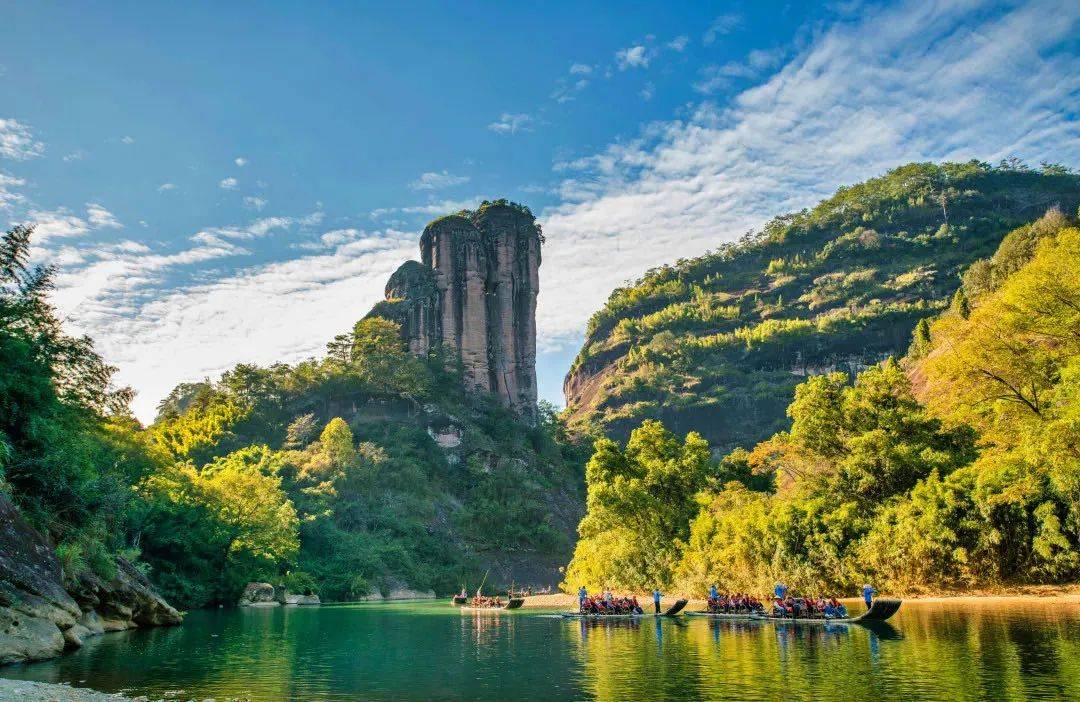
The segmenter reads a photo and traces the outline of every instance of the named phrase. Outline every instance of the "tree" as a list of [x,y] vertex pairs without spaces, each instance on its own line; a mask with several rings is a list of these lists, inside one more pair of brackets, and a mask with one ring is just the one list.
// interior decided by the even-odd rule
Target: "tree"
[[[958,288],[952,299],[951,306],[952,311],[965,319],[969,318],[971,311],[968,299],[962,288]],[[927,327],[927,336],[929,336],[929,330]],[[920,321],[925,322],[925,319]]]
[[579,527],[581,538],[568,569],[564,586],[575,588],[582,583],[592,587],[608,584],[640,590],[671,583],[680,541],[688,536],[690,518],[698,511],[695,496],[704,486],[713,469],[707,444],[698,434],[691,433],[681,442],[658,422],[648,420],[632,432],[624,449],[610,439],[599,439],[586,469],[587,512]]

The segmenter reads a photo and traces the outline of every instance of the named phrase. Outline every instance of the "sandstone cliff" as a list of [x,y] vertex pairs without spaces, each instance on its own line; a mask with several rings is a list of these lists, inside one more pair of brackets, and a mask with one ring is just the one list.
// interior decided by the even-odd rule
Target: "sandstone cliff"
[[48,542],[25,521],[8,498],[0,493],[0,664],[44,659],[59,655],[64,649],[81,646],[85,637],[103,632],[150,626],[180,624],[180,614],[154,592],[148,581],[127,561],[118,558],[116,575],[108,581],[92,574],[84,574],[65,584],[60,564]]
[[526,421],[535,421],[537,396],[535,362],[536,329],[535,316],[542,237],[539,225],[527,208],[500,200],[482,205],[475,212],[464,211],[435,220],[426,227],[420,240],[421,262],[407,261],[392,275],[386,287],[386,298],[369,313],[399,322],[411,353],[423,355],[440,345],[461,359],[467,385],[474,389],[492,393]]

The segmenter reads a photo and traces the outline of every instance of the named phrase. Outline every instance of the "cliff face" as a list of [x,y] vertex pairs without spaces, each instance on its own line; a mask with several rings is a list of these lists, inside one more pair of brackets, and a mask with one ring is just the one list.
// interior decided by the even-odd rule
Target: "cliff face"
[[446,216],[427,225],[421,238],[421,262],[407,261],[391,277],[386,288],[386,298],[369,313],[399,321],[411,353],[423,356],[439,344],[461,358],[466,382],[472,389],[492,393],[526,421],[536,420],[535,317],[542,234],[528,209],[501,201],[482,205],[478,210]]
[[65,582],[60,565],[50,545],[22,517],[8,498],[0,493],[0,664],[38,660],[57,656],[66,648],[78,648],[87,636],[143,626],[173,625],[181,623],[181,616],[157,594],[143,575],[124,559],[117,559],[116,575],[108,583],[94,574],[85,573]]

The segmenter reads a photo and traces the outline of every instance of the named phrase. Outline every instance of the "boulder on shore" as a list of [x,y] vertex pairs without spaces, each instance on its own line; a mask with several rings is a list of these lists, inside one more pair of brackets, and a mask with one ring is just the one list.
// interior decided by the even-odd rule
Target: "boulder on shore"
[[278,602],[284,605],[291,606],[312,606],[322,604],[319,596],[313,594],[307,595],[292,593],[283,588],[279,588]]
[[0,492],[0,664],[39,660],[58,656],[64,649],[80,647],[85,638],[106,631],[151,626],[180,624],[182,616],[156,593],[149,582],[134,566],[123,559],[117,559],[115,576],[107,581],[96,575],[85,572],[66,584],[62,569],[51,544],[25,521],[11,500]]
[[252,582],[246,586],[240,598],[238,603],[240,607],[259,606],[277,606],[279,603],[275,596],[275,589],[270,583]]

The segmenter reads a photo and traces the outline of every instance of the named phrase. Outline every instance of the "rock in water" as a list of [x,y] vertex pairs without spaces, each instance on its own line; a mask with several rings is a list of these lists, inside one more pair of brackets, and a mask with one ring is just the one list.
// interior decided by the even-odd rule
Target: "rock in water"
[[410,352],[421,356],[440,345],[456,354],[462,361],[466,382],[472,389],[493,393],[524,420],[535,423],[537,394],[535,362],[536,328],[535,316],[542,237],[541,229],[527,208],[504,201],[484,204],[474,212],[464,211],[435,220],[426,227],[421,238],[421,262],[407,261],[392,275],[386,287],[386,300],[377,304],[370,314],[399,322]]
[[252,582],[246,586],[239,600],[239,606],[273,606],[279,604],[275,596],[275,589],[270,583],[264,583]]

